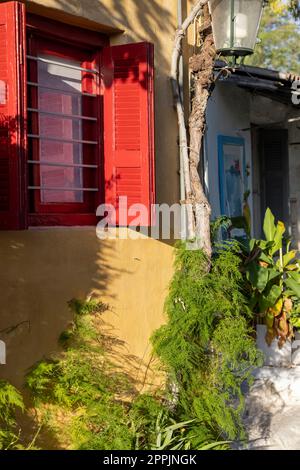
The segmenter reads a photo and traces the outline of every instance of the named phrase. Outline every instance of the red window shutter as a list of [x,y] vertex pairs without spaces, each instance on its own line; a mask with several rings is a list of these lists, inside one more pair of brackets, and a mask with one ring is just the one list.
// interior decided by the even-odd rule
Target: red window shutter
[[24,149],[24,121],[22,117],[24,112],[23,103],[24,56],[25,17],[23,4],[17,2],[0,3],[0,229],[19,229],[23,226],[21,212],[24,218],[24,211],[21,211],[23,192],[20,186],[20,177],[21,165],[24,165],[24,157],[21,163],[21,155]]
[[[154,187],[155,183],[154,166],[154,127],[153,104],[153,79],[154,61],[153,45],[148,43],[138,43],[105,48],[103,54],[104,106],[104,161],[105,183],[105,202],[117,208],[117,223],[122,224],[120,217],[120,206],[119,201],[121,196],[126,196],[128,207],[134,204],[142,204],[148,209],[148,216],[143,219],[143,226],[151,225],[151,207],[154,202]],[[128,225],[135,217],[129,216]]]

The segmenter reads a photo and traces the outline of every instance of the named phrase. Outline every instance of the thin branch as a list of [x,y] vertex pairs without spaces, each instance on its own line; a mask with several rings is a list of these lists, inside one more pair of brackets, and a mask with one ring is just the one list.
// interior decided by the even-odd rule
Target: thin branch
[[0,329],[0,333],[10,334],[11,333],[15,330],[19,328],[21,326],[25,324],[28,324],[28,328],[30,331],[30,322],[29,320],[25,320],[15,325],[12,325],[1,330]]
[[193,214],[191,181],[190,177],[189,160],[188,139],[185,121],[184,105],[181,98],[180,87],[178,78],[179,74],[179,63],[182,52],[182,44],[189,27],[202,10],[203,6],[207,4],[209,0],[198,0],[192,9],[190,13],[183,23],[180,28],[176,31],[172,56],[171,71],[170,78],[173,92],[174,102],[177,111],[179,130],[179,137],[182,154],[185,189],[185,198],[187,202],[187,210],[188,234],[189,238],[194,238],[195,234],[195,226]]

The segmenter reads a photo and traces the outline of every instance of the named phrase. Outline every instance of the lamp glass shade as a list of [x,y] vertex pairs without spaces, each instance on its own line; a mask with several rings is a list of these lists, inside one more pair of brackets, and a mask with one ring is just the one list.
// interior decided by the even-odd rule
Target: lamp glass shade
[[257,36],[263,9],[264,0],[210,0],[209,4],[212,17],[212,23],[215,45],[218,53],[225,55],[244,56],[253,53],[257,39]]

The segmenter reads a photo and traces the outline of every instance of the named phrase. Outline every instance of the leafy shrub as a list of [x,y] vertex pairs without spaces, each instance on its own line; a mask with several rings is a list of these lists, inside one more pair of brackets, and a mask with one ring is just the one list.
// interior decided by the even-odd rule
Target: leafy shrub
[[[207,260],[201,251],[187,251],[183,245],[177,250],[176,267],[166,305],[168,322],[153,334],[154,350],[159,357],[168,375],[171,388],[163,395],[140,395],[135,393],[127,378],[115,370],[107,355],[99,321],[105,306],[97,302],[72,301],[70,305],[74,312],[74,320],[71,326],[60,338],[64,348],[62,353],[38,364],[31,370],[27,378],[27,384],[32,392],[39,415],[56,436],[61,447],[73,449],[123,450],[138,449],[219,449],[228,448],[228,441],[245,438],[241,420],[244,402],[241,385],[251,382],[253,368],[260,364],[260,356],[256,349],[250,325],[252,317],[243,290],[244,282],[240,269],[240,254],[237,245],[228,243],[219,247],[207,273]],[[132,401],[124,400],[128,395],[132,395]]]
[[285,342],[293,337],[293,327],[300,325],[299,319],[300,307],[300,266],[297,258],[299,254],[297,250],[290,250],[290,242],[284,238],[286,230],[285,225],[279,221],[275,224],[275,218],[271,211],[267,208],[264,220],[263,228],[265,239],[261,240],[253,239],[249,240],[249,246],[244,246],[244,269],[248,283],[248,288],[251,308],[256,315],[256,322],[263,321],[267,328],[266,341],[269,346],[277,336],[279,348],[283,346]]
[[243,290],[243,279],[239,269],[240,263],[239,250],[237,244],[230,243],[220,246],[212,261],[211,270],[207,272],[207,261],[202,251],[187,251],[184,246],[180,246],[177,253],[174,278],[171,283],[169,296],[166,303],[167,324],[161,327],[153,336],[154,349],[168,372],[177,404],[175,412],[177,421],[192,421],[188,434],[193,449],[201,448],[202,444],[217,440],[245,438],[241,421],[244,401],[241,389],[242,385],[251,382],[253,369],[260,363],[260,356],[256,349],[249,323],[251,316]]
[[[92,304],[73,300],[70,305],[75,311],[74,321],[69,329],[60,336],[65,349],[61,354],[40,362],[32,368],[27,377],[27,385],[31,391],[39,419],[55,436],[60,447],[78,450],[96,450],[187,449],[191,449],[190,430],[190,421],[178,421],[166,396],[139,394],[135,393],[126,377],[116,371],[107,356],[99,322],[104,307],[93,301]],[[133,396],[131,401],[121,399],[127,394]]]
[[97,325],[100,316],[106,307],[100,302],[95,301],[83,302],[75,300],[69,303],[75,314],[73,323],[69,329],[61,335],[61,340],[64,345],[64,352],[47,360],[42,361],[32,368],[27,377],[27,384],[31,391],[37,408],[45,419],[47,424],[56,434],[62,445],[74,449],[100,449],[104,450],[115,449],[123,450],[132,448],[133,436],[128,415],[128,404],[116,399],[115,395],[128,392],[130,387],[123,375],[114,373],[112,365],[105,355],[101,333]]
[[3,450],[11,448],[16,448],[20,437],[16,434],[17,428],[15,418],[15,411],[18,409],[24,411],[24,405],[22,397],[15,387],[5,381],[0,380],[0,450]]

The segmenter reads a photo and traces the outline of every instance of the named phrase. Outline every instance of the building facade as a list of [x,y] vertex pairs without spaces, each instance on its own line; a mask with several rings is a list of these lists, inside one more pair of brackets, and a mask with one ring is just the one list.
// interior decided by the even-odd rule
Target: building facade
[[[36,361],[56,350],[58,336],[73,317],[67,306],[70,299],[96,296],[108,304],[109,309],[104,319],[105,326],[119,341],[120,348],[134,360],[133,373],[137,380],[143,378],[151,357],[150,335],[164,321],[163,306],[173,268],[173,249],[171,243],[150,238],[101,240],[96,235],[96,210],[99,203],[108,202],[116,207],[117,217],[119,195],[126,196],[130,203],[142,203],[147,206],[154,202],[172,204],[179,201],[179,165],[177,139],[177,123],[168,76],[174,35],[180,14],[184,15],[190,3],[173,0],[70,0],[30,0],[23,2],[0,2],[0,102],[1,132],[0,169],[1,177],[0,200],[0,257],[2,266],[0,284],[1,293],[0,338],[6,345],[6,365],[1,365],[1,376],[21,386],[25,371]],[[145,225],[153,223],[148,219]]]
[[[9,2],[0,0],[0,289],[1,307],[0,314],[1,376],[18,386],[23,385],[25,372],[38,360],[58,350],[58,337],[72,319],[68,304],[71,299],[97,297],[109,306],[103,317],[103,329],[111,338],[116,350],[112,352],[137,382],[144,384],[146,371],[150,383],[158,372],[153,362],[150,336],[165,320],[163,308],[173,270],[173,241],[139,234],[133,229],[135,213],[131,213],[125,224],[120,220],[122,195],[130,205],[140,204],[149,209],[153,203],[172,205],[181,199],[177,119],[169,79],[174,32],[192,4],[190,0],[32,0]],[[214,218],[222,214],[238,218],[243,215],[244,196],[249,192],[252,234],[259,237],[264,210],[268,204],[276,215],[284,220],[298,247],[300,242],[299,167],[299,108],[291,105],[291,79],[257,69],[241,71],[217,83],[208,105],[207,128],[203,150],[203,175]],[[115,209],[116,225],[128,225],[136,239],[122,237],[99,239],[96,233],[97,207],[105,202]],[[188,57],[196,50],[195,25],[185,45],[181,79],[187,110],[189,105]],[[150,209],[141,225],[151,228],[156,222]]]
[[207,131],[205,139],[206,181],[214,218],[222,214],[234,219],[242,217],[245,193],[251,214],[251,234],[259,239],[262,235],[262,226],[265,212],[268,206],[278,220],[283,221],[296,249],[299,249],[300,243],[299,167],[299,122],[300,118],[299,107],[300,100],[295,85],[300,79],[290,74],[256,67],[242,66],[233,73],[217,83],[209,102],[207,114]]

